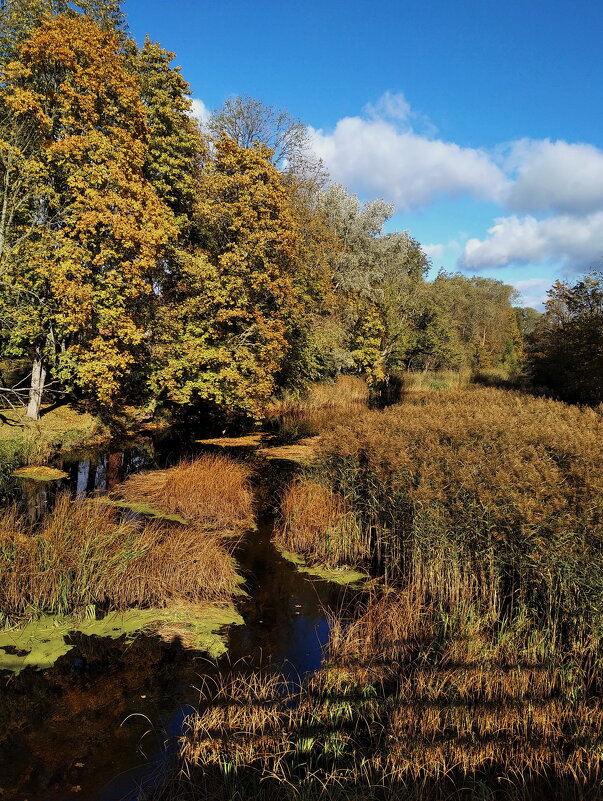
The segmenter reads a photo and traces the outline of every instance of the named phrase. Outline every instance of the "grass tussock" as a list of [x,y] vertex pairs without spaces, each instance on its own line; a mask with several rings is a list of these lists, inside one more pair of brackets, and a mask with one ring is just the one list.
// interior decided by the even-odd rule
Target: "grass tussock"
[[179,515],[196,526],[219,530],[234,530],[249,524],[252,517],[252,496],[249,484],[251,469],[243,463],[224,455],[207,454],[164,471],[156,471],[134,475],[115,491],[120,498],[133,503],[146,503],[168,515]]
[[365,560],[369,555],[367,538],[361,536],[361,532],[354,514],[343,498],[316,481],[298,478],[293,481],[285,491],[281,503],[281,514],[275,530],[275,542],[286,550],[302,555],[313,563],[328,565],[355,563]]
[[64,494],[38,527],[33,528],[12,508],[0,516],[0,609],[5,618],[31,617],[40,614],[69,614],[86,610],[93,606],[105,609],[123,609],[135,606],[162,606],[179,601],[229,601],[239,582],[234,561],[222,536],[193,526],[173,526],[156,523],[146,524],[125,519],[114,509],[91,500],[71,500]]

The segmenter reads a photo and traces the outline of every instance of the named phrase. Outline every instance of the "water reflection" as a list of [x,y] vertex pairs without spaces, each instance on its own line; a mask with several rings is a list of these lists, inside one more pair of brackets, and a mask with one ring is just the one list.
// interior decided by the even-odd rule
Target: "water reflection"
[[[233,668],[248,670],[271,664],[293,681],[320,666],[321,649],[329,637],[326,610],[343,605],[345,592],[333,585],[311,579],[283,560],[270,541],[272,523],[267,519],[244,539],[237,554],[246,582],[248,596],[240,601],[240,610],[247,625],[230,629],[228,656],[216,667],[201,656],[184,650],[177,640],[168,645],[153,637],[141,637],[129,644],[75,635],[76,647],[58,661],[54,669],[43,672],[25,671],[18,676],[0,673],[0,784],[2,801],[57,801],[77,797],[93,801],[113,801],[136,798],[138,783],[153,774],[166,754],[165,744],[179,734],[184,716],[197,699],[200,676]],[[155,443],[147,439],[124,448],[63,458],[55,464],[70,476],[56,482],[13,481],[11,493],[31,521],[36,523],[61,491],[69,490],[74,496],[107,492],[135,471],[172,465],[179,456],[195,453],[192,436],[183,434]]]

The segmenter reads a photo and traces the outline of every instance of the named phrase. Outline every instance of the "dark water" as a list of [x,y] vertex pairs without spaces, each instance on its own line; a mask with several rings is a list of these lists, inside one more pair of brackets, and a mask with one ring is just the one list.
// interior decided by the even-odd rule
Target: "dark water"
[[[166,643],[154,637],[140,637],[130,644],[74,634],[75,648],[59,659],[54,668],[46,671],[25,670],[18,676],[0,672],[0,801],[60,801],[80,798],[89,801],[135,800],[140,783],[151,781],[174,744],[185,716],[198,699],[198,687],[204,678],[219,671],[246,670],[271,665],[293,681],[318,667],[328,635],[327,611],[344,604],[344,593],[340,587],[304,576],[283,559],[270,542],[272,524],[269,517],[245,537],[237,556],[246,580],[247,597],[238,604],[246,625],[230,628],[228,655],[215,664],[181,647],[178,642]],[[51,484],[19,480],[8,491],[35,521],[61,491],[67,490],[74,494],[105,492],[133,472],[169,465],[197,450],[191,433],[179,432],[160,439],[139,441],[121,448],[65,459],[55,463],[69,474],[69,479]]]

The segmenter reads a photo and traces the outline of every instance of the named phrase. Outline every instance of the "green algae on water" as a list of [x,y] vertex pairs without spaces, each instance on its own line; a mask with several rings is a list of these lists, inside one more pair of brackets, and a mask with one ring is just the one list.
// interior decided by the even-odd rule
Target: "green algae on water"
[[79,620],[72,617],[45,616],[13,629],[0,630],[0,669],[18,673],[28,667],[40,670],[52,667],[59,658],[74,648],[74,644],[67,641],[68,636],[72,631],[86,635],[117,639],[123,636],[128,640],[141,633],[155,634],[167,641],[177,640],[184,648],[206,652],[214,659],[226,652],[225,636],[219,631],[226,625],[241,625],[244,621],[232,605],[206,604],[192,604],[163,609],[131,609],[120,612],[112,612],[100,619],[89,619]]
[[69,477],[67,473],[58,469],[46,466],[26,466],[13,471],[12,476],[23,479],[43,482],[60,480]]
[[178,514],[167,514],[145,502],[132,502],[101,497],[97,499],[98,502],[127,510],[139,515],[150,517],[172,522],[176,522],[185,525],[189,522]]
[[333,568],[325,566],[309,566],[301,555],[284,549],[280,546],[276,545],[277,549],[282,557],[287,561],[295,565],[298,570],[315,578],[343,585],[358,585],[370,578],[367,574],[352,567],[344,566]]

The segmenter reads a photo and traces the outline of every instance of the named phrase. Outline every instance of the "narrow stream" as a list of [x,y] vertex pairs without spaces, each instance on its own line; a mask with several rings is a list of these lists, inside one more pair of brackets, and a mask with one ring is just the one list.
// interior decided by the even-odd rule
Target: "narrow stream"
[[[342,607],[346,593],[341,587],[305,576],[283,559],[271,543],[272,521],[262,519],[257,531],[247,533],[236,556],[246,579],[247,596],[238,605],[246,625],[230,628],[228,654],[215,664],[175,643],[166,643],[155,637],[140,636],[129,644],[75,634],[76,647],[59,659],[54,668],[44,671],[25,670],[19,676],[0,671],[0,801],[64,801],[81,798],[91,801],[135,801],[139,784],[152,778],[181,729],[184,717],[198,698],[198,687],[202,678],[218,671],[274,666],[293,681],[318,668],[328,635],[328,611]],[[56,463],[69,474],[69,479],[51,483],[16,481],[11,494],[34,520],[51,505],[58,492],[68,490],[73,494],[106,492],[132,472],[170,465],[198,450],[191,438],[175,436],[153,441],[149,439],[128,448],[94,453]]]

